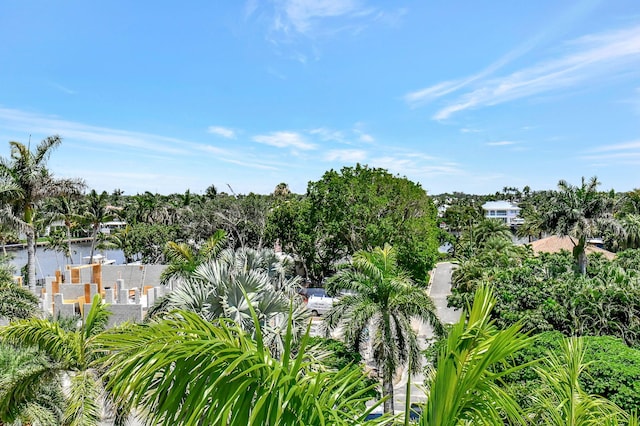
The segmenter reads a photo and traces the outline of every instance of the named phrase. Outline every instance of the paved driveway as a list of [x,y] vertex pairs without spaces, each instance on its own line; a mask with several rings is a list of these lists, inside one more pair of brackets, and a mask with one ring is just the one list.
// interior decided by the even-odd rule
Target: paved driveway
[[[435,269],[431,285],[428,291],[435,305],[437,315],[443,323],[452,324],[458,321],[462,311],[451,308],[448,308],[446,298],[451,292],[451,275],[455,265],[449,262],[438,263]],[[406,397],[407,370],[404,369],[401,377],[394,387],[394,409],[398,412],[403,412]],[[412,383],[410,401],[415,402],[424,403],[426,400],[425,393],[423,388],[424,376],[422,372],[411,377]],[[435,336],[430,326],[421,322],[414,322],[414,328],[417,332],[420,345],[424,350],[430,340]]]
[[456,323],[459,319],[462,311],[447,307],[446,297],[451,294],[451,276],[455,265],[449,262],[438,263],[436,267],[429,293],[437,309],[438,316],[443,323],[450,324]]

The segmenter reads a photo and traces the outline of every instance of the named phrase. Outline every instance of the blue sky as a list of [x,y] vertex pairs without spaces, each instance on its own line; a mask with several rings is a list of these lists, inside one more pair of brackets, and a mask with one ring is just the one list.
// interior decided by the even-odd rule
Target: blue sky
[[629,190],[640,186],[640,3],[636,0],[527,1],[458,2],[325,0],[146,2],[117,1],[101,2],[74,1],[52,2],[23,0],[2,2],[0,15],[0,156],[9,156],[8,141],[35,142],[50,134],[59,133],[65,140],[49,161],[52,170],[59,177],[83,177],[90,188],[111,191],[118,187],[130,195],[141,192],[202,192],[212,184],[223,191],[270,193],[279,182],[287,182],[294,192],[303,193],[309,180],[318,180],[326,170],[363,163],[406,176],[433,194],[450,191],[490,194],[506,186],[552,189],[561,178],[577,184],[582,176],[598,175],[604,189]]

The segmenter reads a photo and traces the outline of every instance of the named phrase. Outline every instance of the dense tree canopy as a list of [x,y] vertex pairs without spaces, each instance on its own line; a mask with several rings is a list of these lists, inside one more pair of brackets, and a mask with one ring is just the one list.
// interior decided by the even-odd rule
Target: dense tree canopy
[[405,178],[395,176],[383,169],[357,165],[353,167],[345,167],[339,171],[331,170],[325,173],[319,181],[309,183],[305,199],[300,200],[289,197],[276,203],[270,216],[270,236],[280,241],[284,249],[297,254],[306,265],[307,271],[312,278],[320,280],[335,271],[335,263],[346,258],[359,250],[368,250],[389,243],[398,251],[399,264],[410,272],[414,280],[425,282],[427,272],[433,265],[437,257],[438,233],[435,206],[421,186]]

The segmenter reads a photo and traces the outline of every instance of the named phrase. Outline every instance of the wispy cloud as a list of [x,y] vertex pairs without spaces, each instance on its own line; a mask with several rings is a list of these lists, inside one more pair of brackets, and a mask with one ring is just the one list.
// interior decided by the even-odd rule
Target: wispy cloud
[[367,159],[367,152],[363,150],[352,150],[346,149],[344,150],[331,150],[325,153],[324,158],[327,161],[332,161],[330,162],[338,161],[344,163],[349,163],[362,162]]
[[640,140],[636,140],[638,141],[633,141],[615,144],[605,145],[593,148],[588,152],[600,152],[623,151],[632,150],[636,149],[640,150]]
[[593,162],[598,162],[598,165],[603,167],[605,166],[625,164],[637,164],[640,160],[640,140],[632,141],[595,147],[586,151],[584,155],[580,156],[580,159]]
[[483,72],[481,78],[475,76],[465,80],[465,84],[448,82],[440,83],[423,91],[426,95],[421,98],[435,94],[442,96],[462,88],[469,84],[468,80],[473,80],[474,89],[463,94],[435,113],[433,119],[443,120],[458,112],[468,109],[494,105],[543,93],[572,87],[582,83],[612,78],[620,72],[636,72],[640,63],[640,25],[630,28],[585,36],[565,44],[564,55],[512,73],[503,77],[488,79],[483,78],[487,73]]
[[492,146],[507,146],[516,144],[519,143],[514,141],[510,141],[504,140],[506,141],[497,141],[489,142],[485,145]]
[[235,139],[236,137],[236,132],[232,129],[220,126],[211,126],[207,128],[208,133],[209,133],[218,135],[228,139]]
[[59,134],[79,150],[98,150],[103,152],[118,153],[126,158],[133,156],[137,157],[170,159],[179,156],[186,159],[192,157],[196,153],[202,156],[215,156],[216,160],[252,168],[275,170],[282,166],[261,158],[253,158],[245,151],[225,149],[204,143],[146,133],[94,126],[49,116],[0,107],[0,127],[6,129],[27,134],[37,134],[44,135]]
[[0,108],[0,122],[3,126],[13,130],[46,135],[59,134],[68,139],[73,139],[87,143],[101,144],[108,146],[118,145],[136,149],[140,151],[165,153],[166,154],[188,154],[189,150],[181,147],[190,143],[184,140],[149,134],[108,128],[89,125],[66,120],[55,117],[36,114],[13,109]]
[[370,143],[374,142],[375,140],[373,136],[369,134],[362,132],[359,135],[359,139],[361,142]]
[[352,17],[365,15],[371,13],[371,9],[364,6],[361,1],[355,0],[286,0],[274,2],[275,10],[274,28],[280,31],[289,32],[294,31],[303,34],[308,33],[312,29],[315,22],[321,19],[341,17],[348,16]]
[[52,87],[66,94],[73,95],[74,95],[77,93],[76,91],[69,88],[58,83],[53,82],[51,83],[50,83]]
[[433,161],[433,157],[420,155],[419,153],[396,153],[392,155],[386,155],[377,157],[370,160],[369,164],[375,167],[380,167],[401,175],[409,176],[414,179],[445,175],[460,175],[465,173],[458,164],[453,162]]
[[316,145],[305,140],[305,139],[301,134],[294,132],[280,131],[278,132],[272,132],[267,135],[259,135],[252,137],[253,141],[264,144],[280,148],[292,148],[302,150],[312,150],[316,149]]
[[343,142],[345,138],[344,132],[342,131],[335,130],[324,127],[319,127],[321,128],[316,128],[309,131],[309,134],[318,136],[321,140],[326,141],[334,141]]

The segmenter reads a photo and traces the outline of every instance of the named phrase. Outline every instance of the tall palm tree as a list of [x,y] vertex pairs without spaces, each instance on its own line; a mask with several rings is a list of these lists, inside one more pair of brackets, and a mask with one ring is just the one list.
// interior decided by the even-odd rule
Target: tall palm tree
[[109,353],[105,360],[107,367],[107,388],[120,402],[136,406],[147,418],[148,424],[166,425],[189,424],[242,426],[251,425],[320,425],[391,424],[395,419],[388,417],[366,422],[366,417],[372,411],[363,406],[372,387],[364,384],[364,377],[358,370],[347,367],[337,372],[324,371],[307,357],[308,330],[294,354],[292,326],[289,319],[282,357],[273,357],[261,334],[258,316],[252,312],[255,332],[254,338],[237,325],[224,319],[210,322],[191,312],[177,311],[162,319],[103,334],[98,340]]
[[473,241],[477,247],[483,247],[489,241],[495,239],[501,239],[507,241],[511,241],[512,234],[509,227],[503,222],[497,219],[486,219],[485,219],[477,223],[473,228]]
[[624,228],[626,235],[626,239],[623,245],[626,248],[636,248],[640,247],[640,214],[634,214],[626,214],[621,220],[622,227]]
[[421,370],[421,354],[416,334],[412,327],[411,320],[417,319],[431,324],[438,332],[442,332],[442,326],[436,315],[434,303],[424,290],[414,285],[408,274],[398,266],[395,250],[387,243],[384,248],[375,248],[372,252],[360,251],[354,254],[352,261],[337,271],[328,284],[328,290],[334,292],[340,289],[352,290],[355,294],[345,296],[337,302],[326,316],[324,324],[328,331],[342,327],[345,342],[355,349],[360,351],[366,332],[373,340],[373,356],[382,373],[383,387],[383,394],[388,397],[384,404],[384,412],[393,412],[393,380],[398,368],[409,364],[411,374]]
[[518,351],[532,344],[532,339],[521,333],[521,324],[516,324],[505,330],[498,330],[489,316],[496,302],[491,289],[483,285],[476,290],[473,304],[449,332],[445,343],[438,352],[436,363],[431,369],[426,380],[427,400],[419,424],[423,426],[455,426],[463,424],[503,424],[503,415],[507,417],[516,424],[526,424],[521,409],[500,383],[501,377],[525,367],[525,365],[511,365],[510,358]]
[[0,180],[11,186],[11,190],[1,195],[8,195],[2,200],[8,206],[0,216],[3,220],[11,223],[25,233],[27,241],[27,279],[30,291],[35,292],[35,260],[36,234],[34,224],[35,215],[41,201],[48,197],[74,193],[78,193],[84,186],[84,181],[77,179],[55,179],[47,166],[47,162],[53,150],[61,144],[62,140],[58,135],[45,138],[36,146],[35,151],[31,151],[29,146],[18,142],[10,141],[11,154],[9,159],[0,158]]
[[92,230],[90,259],[89,263],[93,263],[93,261],[96,245],[101,224],[113,220],[116,216],[114,212],[108,207],[107,203],[109,196],[106,190],[99,194],[93,189],[92,189],[85,199],[85,204],[83,208],[83,213],[81,217],[81,221],[90,226]]
[[[70,383],[64,415],[63,424],[73,426],[100,425],[102,414],[103,390],[100,372],[93,365],[101,350],[95,339],[106,329],[109,313],[107,307],[101,303],[100,295],[95,295],[89,314],[84,318],[76,329],[69,331],[62,327],[58,322],[47,319],[31,318],[14,322],[0,329],[0,341],[18,346],[37,348],[51,360],[50,368],[47,374],[63,373],[67,375]],[[14,388],[5,389],[9,394],[18,395],[21,391],[20,383],[16,383]]]
[[608,229],[614,234],[621,235],[625,232],[613,215],[613,199],[606,194],[599,193],[597,189],[600,183],[595,176],[587,181],[583,178],[580,186],[574,186],[561,179],[558,184],[558,191],[554,192],[552,199],[543,215],[545,229],[549,232],[564,237],[572,237],[573,249],[573,254],[578,270],[582,275],[586,274],[587,258],[585,250],[588,238],[599,236],[603,230]]
[[49,224],[58,221],[62,221],[65,227],[67,247],[65,251],[70,264],[73,264],[73,261],[71,245],[72,240],[71,229],[78,224],[80,217],[76,200],[70,196],[60,196],[51,199],[48,205],[47,220]]

